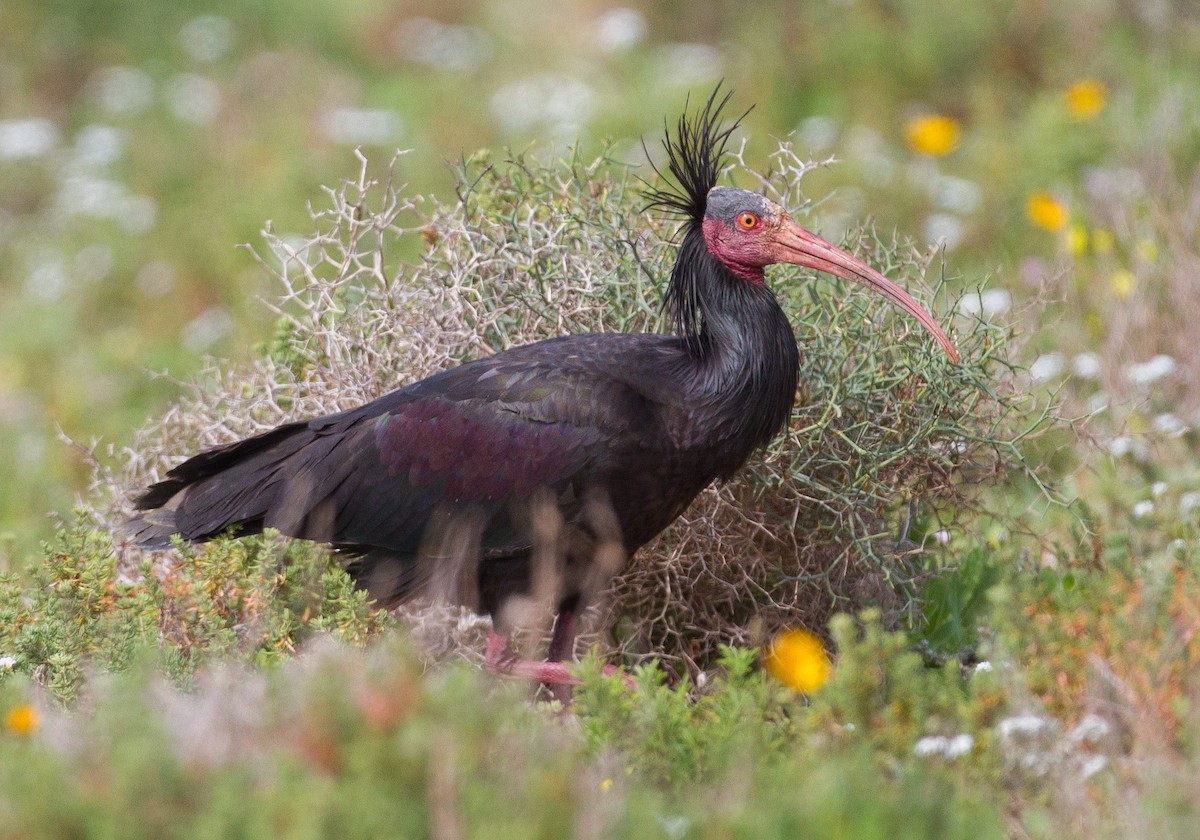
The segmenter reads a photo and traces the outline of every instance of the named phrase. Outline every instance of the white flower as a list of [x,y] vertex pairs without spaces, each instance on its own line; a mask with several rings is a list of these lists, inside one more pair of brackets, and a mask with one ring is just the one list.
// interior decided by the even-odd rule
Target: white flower
[[1154,503],[1150,500],[1144,500],[1135,504],[1132,509],[1133,515],[1138,518],[1145,518],[1150,516],[1154,511]]
[[923,737],[916,742],[913,749],[914,754],[919,757],[926,757],[934,755],[940,755],[950,761],[970,752],[974,745],[973,737],[966,733],[961,733],[950,738],[941,735]]
[[1094,744],[1106,736],[1111,732],[1111,726],[1105,719],[1093,713],[1089,713],[1083,717],[1067,736],[1068,740],[1073,743],[1085,742]]
[[377,109],[334,108],[327,111],[322,115],[321,122],[322,133],[333,142],[351,146],[364,145],[386,145],[395,141],[400,133],[401,123],[399,116],[391,110]]
[[949,761],[970,752],[974,745],[973,737],[967,733],[961,733],[949,739],[943,754]]
[[1048,720],[1033,714],[1021,714],[1001,720],[997,726],[997,730],[1002,738],[1009,738],[1017,734],[1029,735],[1036,734],[1047,728]]
[[976,315],[993,316],[1003,314],[1011,308],[1011,294],[1005,289],[989,289],[977,294],[969,294],[962,297],[958,304],[959,312],[966,315]]
[[1167,437],[1179,437],[1188,431],[1188,427],[1186,423],[1176,415],[1169,412],[1157,415],[1154,419],[1152,424],[1155,432]]
[[0,656],[0,670],[5,671],[10,671],[15,667],[16,661],[14,657],[6,655],[7,656]]
[[116,128],[102,124],[91,124],[80,129],[75,138],[75,160],[81,165],[87,167],[99,167],[108,165],[119,159],[123,153],[125,145],[125,138],[123,132]]
[[1087,403],[1089,412],[1094,414],[1106,410],[1109,406],[1109,396],[1103,391],[1098,391],[1089,396]]
[[1200,506],[1200,492],[1190,491],[1181,495],[1179,501],[1179,509],[1181,513],[1186,513]]
[[659,815],[657,818],[658,823],[665,833],[671,838],[680,838],[684,836],[690,827],[690,821],[686,816],[680,815]]
[[55,148],[60,143],[60,134],[56,125],[48,119],[37,118],[0,120],[0,160],[15,160],[39,157]]
[[981,206],[983,199],[983,189],[976,183],[967,179],[946,175],[940,175],[930,182],[930,193],[941,208],[960,214],[971,214]]
[[1175,359],[1169,355],[1159,354],[1142,363],[1133,363],[1126,366],[1125,371],[1126,377],[1132,384],[1143,387],[1148,386],[1173,373],[1177,366]]
[[198,125],[212,122],[219,112],[221,104],[221,93],[216,83],[209,79],[196,74],[186,73],[177,76],[170,82],[167,93],[169,108],[178,118]]
[[797,127],[796,132],[799,145],[812,153],[817,154],[830,150],[836,142],[838,137],[838,125],[831,117],[822,115],[814,115],[802,120]]
[[99,71],[91,83],[98,104],[102,110],[112,114],[135,114],[144,110],[152,101],[154,94],[154,84],[150,76],[141,69],[123,66],[114,66]]
[[1144,439],[1128,436],[1119,436],[1112,439],[1107,446],[1112,457],[1121,457],[1125,455],[1130,455],[1135,459],[1140,461],[1145,459],[1148,454],[1148,447]]
[[142,195],[131,195],[124,200],[122,214],[118,217],[118,221],[125,230],[131,233],[144,233],[154,225],[157,213],[157,206],[152,198]]
[[76,255],[73,262],[73,273],[83,281],[88,283],[97,282],[105,278],[113,267],[114,258],[112,250],[106,245],[95,243],[83,247]]
[[1091,352],[1083,352],[1075,356],[1072,361],[1072,372],[1077,377],[1088,380],[1095,380],[1099,378],[1103,369],[1102,359],[1098,354]]
[[49,255],[32,265],[26,278],[25,287],[27,292],[30,296],[47,303],[59,300],[65,293],[70,284],[70,277],[61,259]]
[[986,660],[976,663],[974,669],[975,673],[979,673],[990,672],[994,670],[994,668],[991,662]]
[[114,220],[131,233],[140,233],[149,229],[155,221],[157,207],[152,198],[131,194],[122,183],[109,179],[76,173],[61,179],[55,210],[65,216],[80,215]]
[[927,243],[943,248],[946,252],[953,251],[961,242],[965,233],[965,227],[963,221],[958,217],[949,213],[935,213],[927,217],[924,223],[924,238]]
[[949,739],[943,736],[937,735],[923,737],[916,742],[913,749],[914,754],[919,757],[925,757],[933,755],[943,755],[949,746]]
[[392,43],[396,52],[408,60],[424,64],[435,70],[444,71],[471,71],[483,66],[491,56],[492,46],[488,34],[477,27],[448,24],[424,17],[415,17],[400,24],[392,35]]
[[1046,381],[1059,375],[1064,367],[1064,358],[1061,353],[1051,352],[1039,356],[1030,366],[1030,376],[1035,381]]
[[626,7],[618,7],[605,12],[597,22],[596,34],[599,47],[605,52],[610,53],[628,49],[644,39],[648,30],[646,19],[639,11]]
[[1156,498],[1161,496],[1169,489],[1169,485],[1163,481],[1156,481],[1151,486],[1150,491],[1152,496]]
[[1105,756],[1093,754],[1083,761],[1080,769],[1081,777],[1085,779],[1089,778],[1104,769],[1107,765],[1108,761]]
[[227,335],[232,326],[232,317],[221,307],[214,306],[207,309],[184,326],[181,331],[181,340],[188,349],[194,352],[204,351],[217,341]]
[[1143,194],[1145,190],[1140,173],[1129,167],[1115,167],[1111,168],[1091,167],[1084,170],[1084,189],[1098,204],[1118,204],[1128,206]]
[[722,54],[716,47],[701,43],[673,43],[664,45],[656,51],[656,65],[655,72],[661,84],[687,88],[709,81],[721,75],[724,67],[724,59]]
[[986,315],[993,316],[1006,313],[1011,308],[1011,294],[1005,289],[994,288],[983,291],[981,297],[982,312]]
[[184,25],[179,33],[179,40],[184,49],[195,61],[208,62],[215,61],[227,53],[232,46],[235,38],[234,24],[227,18],[216,15],[205,15],[196,18]]
[[598,103],[598,96],[594,89],[584,81],[568,76],[548,73],[531,76],[503,86],[490,98],[490,111],[506,132],[526,131],[543,124],[560,135],[576,135],[593,113]]

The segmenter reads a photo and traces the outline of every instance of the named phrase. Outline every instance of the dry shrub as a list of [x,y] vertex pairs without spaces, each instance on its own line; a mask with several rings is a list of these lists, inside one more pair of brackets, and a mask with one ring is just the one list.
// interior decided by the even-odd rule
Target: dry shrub
[[[299,248],[268,230],[260,263],[281,282],[278,334],[258,361],[236,369],[217,365],[96,477],[98,497],[113,499],[104,516],[116,523],[128,513],[130,497],[185,455],[295,419],[344,409],[463,361],[548,336],[602,330],[652,330],[660,327],[659,288],[674,258],[672,223],[646,215],[636,179],[606,159],[542,165],[527,159],[492,161],[482,155],[463,164],[455,203],[407,197],[393,179],[397,161],[376,181],[362,156],[358,177],[328,191],[329,207],[313,213],[316,233]],[[658,654],[685,666],[707,663],[719,643],[750,643],[781,624],[803,624],[821,631],[831,611],[878,604],[893,618],[913,608],[916,579],[929,567],[921,544],[970,500],[962,492],[1017,458],[1006,429],[1018,402],[1006,388],[1005,329],[974,319],[956,324],[963,363],[949,364],[918,326],[874,295],[780,268],[772,279],[796,327],[804,354],[800,399],[788,431],[728,485],[708,489],[664,535],[643,549],[613,582],[599,626],[609,627],[627,655]],[[933,256],[862,230],[848,246],[920,297],[932,297],[925,282]],[[752,173],[737,160],[729,177],[753,183],[788,207],[804,208],[800,180],[809,167],[783,142],[769,174]],[[411,264],[395,256],[416,245],[421,257]],[[942,322],[953,305],[941,294]]]

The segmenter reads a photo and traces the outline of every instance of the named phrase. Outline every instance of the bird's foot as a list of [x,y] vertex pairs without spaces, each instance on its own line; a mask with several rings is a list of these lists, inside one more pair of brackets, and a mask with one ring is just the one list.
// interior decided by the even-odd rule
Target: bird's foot
[[[527,680],[547,685],[553,696],[565,706],[569,706],[572,699],[572,687],[580,685],[582,681],[573,675],[568,665],[559,661],[535,661],[521,658],[513,648],[509,637],[492,631],[489,636],[484,662],[485,669],[494,675]],[[605,665],[601,672],[606,676],[621,676],[625,689],[630,690],[636,689],[636,682],[631,674],[619,666]]]
[[[520,658],[516,651],[512,648],[510,639],[491,631],[484,661],[484,668],[495,675],[527,679],[553,686],[574,686],[580,684],[580,680],[572,675],[568,666],[562,662],[537,661]],[[559,697],[559,692],[555,690],[555,695]],[[569,697],[569,690],[565,695]]]

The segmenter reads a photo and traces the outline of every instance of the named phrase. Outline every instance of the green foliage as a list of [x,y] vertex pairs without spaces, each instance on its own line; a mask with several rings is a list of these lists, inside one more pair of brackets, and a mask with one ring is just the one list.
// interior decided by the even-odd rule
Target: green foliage
[[[45,711],[41,730],[26,736],[0,731],[0,788],[6,795],[5,831],[24,837],[95,835],[129,838],[222,837],[268,838],[461,836],[470,838],[585,837],[789,838],[799,836],[875,838],[987,838],[1003,836],[995,804],[958,789],[952,777],[883,770],[861,746],[798,741],[791,719],[809,715],[805,707],[790,705],[752,669],[754,652],[726,651],[725,672],[694,703],[644,670],[631,690],[590,668],[576,713],[581,730],[552,707],[530,707],[520,692],[458,665],[426,677],[403,643],[393,639],[365,653],[330,643],[270,670],[223,666],[202,673],[187,694],[161,683],[143,658],[128,672],[97,686],[86,709]],[[12,708],[29,686],[0,683],[0,710]],[[691,737],[666,763],[653,751]],[[56,732],[52,746],[42,732]]]
[[268,665],[294,652],[297,646],[319,632],[361,646],[387,624],[387,616],[372,606],[341,569],[331,568],[328,552],[310,544],[283,541],[271,534],[239,540],[219,539],[203,549],[184,549],[176,567],[167,573],[147,565],[133,571],[118,558],[109,536],[81,519],[62,530],[25,582],[12,574],[0,579],[0,654],[15,658],[15,671],[37,676],[62,701],[75,698],[88,671],[120,672],[141,656],[152,653],[176,682],[188,685],[202,665],[233,659]]
[[17,660],[16,669],[30,673],[38,673],[56,695],[66,700],[75,696],[84,669],[92,665],[121,670],[142,647],[154,645],[157,607],[147,590],[117,578],[117,561],[109,539],[103,534],[80,524],[60,532],[55,544],[46,548],[45,562],[34,567],[28,584],[11,575],[3,582],[0,603],[4,621],[0,622],[0,649]]
[[829,727],[850,728],[856,738],[887,754],[908,755],[919,738],[929,735],[950,736],[961,733],[975,736],[984,731],[1005,701],[1001,686],[987,676],[967,678],[958,663],[952,660],[938,667],[928,667],[909,634],[885,630],[876,611],[866,611],[857,620],[845,614],[834,617],[830,630],[838,652],[838,663],[828,684],[813,699],[815,713]]
[[[1099,837],[1195,837],[1200,645],[1195,347],[1197,19],[1192,3],[1062,0],[949,6],[931,0],[718,4],[698,17],[678,2],[647,9],[643,39],[613,51],[601,46],[595,4],[473,2],[416,13],[378,2],[180,4],[7,0],[0,29],[1,120],[48,117],[61,136],[47,155],[0,158],[0,663],[0,746],[0,837],[113,837]],[[757,171],[775,148],[761,139],[796,126],[799,152],[840,159],[811,173],[785,204],[805,223],[852,246],[910,287],[924,281],[940,318],[954,307],[935,260],[854,230],[863,219],[932,242],[949,230],[945,264],[969,285],[993,275],[1036,352],[1063,354],[1049,379],[1011,371],[1006,329],[960,321],[970,366],[960,371],[915,354],[908,324],[883,323],[863,296],[805,278],[784,293],[808,344],[806,379],[825,386],[799,424],[814,445],[773,450],[803,497],[851,501],[839,517],[799,525],[775,472],[729,488],[649,562],[630,592],[689,594],[693,606],[641,603],[660,635],[627,621],[635,653],[685,640],[667,671],[693,661],[691,642],[717,627],[744,643],[761,638],[765,605],[821,628],[844,564],[788,569],[797,547],[859,533],[878,549],[883,584],[862,575],[853,603],[879,603],[887,620],[838,618],[836,675],[805,704],[764,680],[746,651],[726,651],[704,687],[642,670],[632,691],[589,670],[573,717],[527,706],[523,693],[455,667],[423,674],[404,645],[390,640],[366,655],[327,645],[330,634],[357,648],[385,625],[320,550],[259,538],[184,552],[174,569],[128,562],[96,527],[65,529],[27,573],[20,559],[51,531],[43,512],[67,505],[91,468],[54,434],[122,441],[213,354],[263,344],[257,356],[282,372],[278,391],[239,375],[213,376],[212,392],[246,396],[250,427],[314,409],[294,387],[336,356],[310,342],[346,311],[369,305],[369,284],[345,286],[325,302],[313,332],[257,303],[269,290],[232,243],[254,240],[267,217],[290,243],[306,222],[302,206],[351,156],[321,128],[329,104],[381,108],[401,115],[402,179],[443,197],[483,176],[458,221],[493,243],[510,271],[466,304],[482,316],[469,337],[430,317],[362,332],[346,367],[358,368],[405,333],[447,335],[438,364],[519,340],[524,329],[643,328],[654,323],[661,258],[625,185],[573,159],[564,170],[540,165],[542,154],[458,158],[462,146],[543,141],[562,127],[537,121],[513,134],[482,107],[511,82],[587,68],[583,135],[652,138],[684,99],[679,42],[710,44],[750,113],[746,156]],[[904,460],[940,437],[951,445],[935,453],[967,488],[993,477],[987,464],[956,462],[956,429],[986,417],[993,376],[1040,396],[1047,385],[1084,417],[1088,446],[1066,425],[1037,441],[1018,438],[1000,454],[1024,475],[978,497],[981,521],[927,494],[931,476]],[[428,67],[396,52],[393,40],[410,13],[482,28],[490,40],[479,68]],[[391,278],[451,239],[437,221],[407,207],[399,227],[429,226],[378,253]],[[953,116],[963,131],[958,149],[935,160],[905,148],[905,120],[924,112]],[[202,14],[223,15],[233,28],[229,51],[210,61],[189,56],[180,28]],[[110,67],[140,72],[152,95],[142,109],[107,110],[98,92]],[[179,82],[200,79],[220,94],[216,119],[193,123],[174,112]],[[556,241],[617,256],[597,284],[542,248]],[[945,568],[898,567],[888,555],[950,530]],[[1108,103],[1089,120],[1071,115],[1063,93],[1085,75],[1105,83]],[[710,536],[736,534],[722,574],[714,551],[701,575],[675,561]],[[1050,232],[1026,219],[1025,201],[1047,190],[1069,216],[1069,227]],[[153,226],[139,232],[92,197],[152,201]],[[972,735],[966,755],[914,755],[923,737]],[[939,655],[986,654],[993,671],[930,666],[920,643]],[[387,380],[355,381],[364,394],[419,374],[401,346]],[[1157,353],[1172,354],[1176,371],[1148,383],[1130,373]],[[86,153],[95,128],[119,141],[108,163]],[[26,735],[9,715],[33,707],[42,723]],[[905,610],[917,625],[915,638],[885,630]],[[1050,489],[1085,500],[1068,512],[1046,502]],[[1007,737],[1001,724],[1024,718],[1041,730]],[[1110,733],[1094,740],[1080,734],[1099,717]],[[1016,413],[1036,427],[1041,397]],[[610,157],[637,158],[621,140]],[[760,188],[741,167],[732,180]]]
[[955,654],[963,652],[977,642],[979,624],[987,618],[989,604],[988,592],[1001,581],[1002,570],[994,550],[983,546],[976,546],[963,554],[953,568],[937,571],[923,584],[921,598],[923,618],[921,637],[933,651],[944,654]]
[[[213,671],[198,680],[192,692],[183,696],[162,685],[143,667],[96,690],[95,711],[76,713],[60,748],[8,736],[0,739],[0,788],[7,792],[5,829],[26,836],[69,836],[77,833],[128,838],[217,837],[422,837],[446,827],[445,819],[470,827],[472,836],[511,837],[551,836],[578,802],[569,775],[578,750],[551,727],[542,726],[501,690],[488,704],[479,702],[489,690],[479,676],[461,671],[424,682],[414,661],[393,644],[369,657],[333,646],[282,669]],[[522,781],[514,785],[511,770],[519,769]],[[45,726],[66,725],[65,720],[48,720]]]
[[755,666],[757,651],[725,648],[717,664],[720,674],[701,690],[684,677],[674,686],[665,685],[664,675],[655,663],[635,669],[630,683],[620,676],[602,676],[599,660],[593,656],[581,663],[582,683],[574,704],[586,741],[594,755],[613,748],[621,753],[630,770],[658,783],[681,784],[690,780],[709,781],[727,772],[735,762],[764,761],[781,750],[790,727],[780,698],[784,691]]

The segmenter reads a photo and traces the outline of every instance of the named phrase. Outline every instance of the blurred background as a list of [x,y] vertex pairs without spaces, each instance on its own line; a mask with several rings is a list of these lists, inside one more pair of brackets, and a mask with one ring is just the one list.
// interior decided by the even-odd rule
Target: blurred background
[[454,201],[450,162],[485,147],[610,155],[635,167],[689,94],[705,96],[722,77],[736,91],[735,106],[756,106],[745,122],[746,160],[765,170],[775,137],[791,134],[800,153],[830,164],[808,175],[809,225],[835,241],[848,224],[866,219],[931,251],[934,269],[979,292],[961,305],[1021,320],[1028,334],[1029,383],[1061,394],[1113,456],[1140,456],[1154,437],[1192,439],[1200,405],[1200,302],[1200,6],[1191,0],[1010,0],[955,4],[932,0],[842,0],[628,3],[593,0],[242,0],[234,1],[0,0],[0,555],[32,549],[85,486],[91,467],[82,448],[120,446],[211,358],[248,358],[271,333],[273,317],[259,299],[276,291],[239,243],[256,243],[267,219],[283,234],[309,232],[308,204],[322,205],[322,188],[357,173],[356,146],[382,168],[398,147],[411,150],[398,167],[414,192]]

